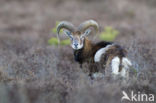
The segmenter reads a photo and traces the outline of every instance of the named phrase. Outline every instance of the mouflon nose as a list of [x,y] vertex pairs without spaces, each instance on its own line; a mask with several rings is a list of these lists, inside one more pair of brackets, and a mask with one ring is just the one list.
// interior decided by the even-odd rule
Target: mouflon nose
[[78,45],[78,44],[74,44],[74,45],[77,49]]

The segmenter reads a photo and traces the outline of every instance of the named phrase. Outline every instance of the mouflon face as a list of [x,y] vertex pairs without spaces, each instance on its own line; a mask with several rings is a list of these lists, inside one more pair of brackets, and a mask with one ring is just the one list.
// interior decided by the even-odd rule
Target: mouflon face
[[70,31],[64,30],[64,32],[68,37],[68,33],[70,35],[71,45],[71,46],[74,50],[78,50],[83,48],[84,44],[84,40],[85,36],[83,35],[88,35],[91,31],[89,28],[88,31],[87,29],[85,33],[82,33],[78,31],[71,33]]
[[71,47],[75,50],[82,49],[84,44],[82,43],[84,43],[84,39],[85,38],[81,37],[81,33],[79,32],[75,32],[72,39],[71,40]]

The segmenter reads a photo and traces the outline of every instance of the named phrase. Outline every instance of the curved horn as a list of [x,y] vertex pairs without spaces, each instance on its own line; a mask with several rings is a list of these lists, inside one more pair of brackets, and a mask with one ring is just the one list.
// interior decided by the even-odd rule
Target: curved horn
[[58,41],[60,42],[59,36],[60,30],[64,28],[65,29],[70,30],[68,31],[74,32],[75,28],[74,25],[69,22],[65,21],[63,21],[59,23],[57,27],[57,33]]
[[78,30],[83,32],[89,28],[92,27],[96,30],[96,34],[98,32],[99,28],[98,23],[96,21],[92,20],[87,20],[89,21],[86,21],[79,25]]

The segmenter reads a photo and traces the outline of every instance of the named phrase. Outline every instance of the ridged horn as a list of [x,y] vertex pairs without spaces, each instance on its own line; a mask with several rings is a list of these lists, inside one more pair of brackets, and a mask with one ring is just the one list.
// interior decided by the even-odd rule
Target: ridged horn
[[82,32],[83,32],[89,28],[92,27],[96,30],[96,34],[98,32],[99,28],[98,23],[96,21],[92,20],[88,20],[84,22],[79,25],[78,30]]
[[57,36],[59,43],[60,41],[59,34],[61,29],[66,29],[70,31],[70,32],[74,32],[75,28],[73,24],[69,22],[65,21],[62,21],[58,24],[57,29]]

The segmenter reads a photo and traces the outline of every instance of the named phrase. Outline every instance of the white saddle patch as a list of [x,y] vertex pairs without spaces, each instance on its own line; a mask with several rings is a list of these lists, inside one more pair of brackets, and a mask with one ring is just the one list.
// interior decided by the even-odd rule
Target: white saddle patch
[[106,47],[99,49],[96,53],[94,57],[94,60],[95,62],[99,62],[101,59],[102,54],[106,54],[105,53],[112,45],[113,47],[113,44],[111,45],[107,45]]
[[117,75],[118,73],[119,75],[119,71],[120,59],[119,57],[114,57],[112,60],[112,65],[111,63],[112,67],[112,73]]
[[133,65],[132,64],[130,60],[128,58],[124,57],[122,60],[122,63],[123,67],[121,72],[121,76],[125,77],[129,77],[129,72],[128,74],[129,70],[129,67]]
[[123,77],[128,77],[129,76],[128,73],[129,66],[132,66],[132,64],[130,60],[128,58],[124,57],[122,59],[122,65],[121,63],[122,67],[122,69],[119,73],[120,59],[119,57],[114,57],[112,60],[112,73],[118,75],[119,74]]
[[133,66],[132,65],[131,61],[127,58],[125,56],[122,60],[123,65],[127,67],[129,66]]

